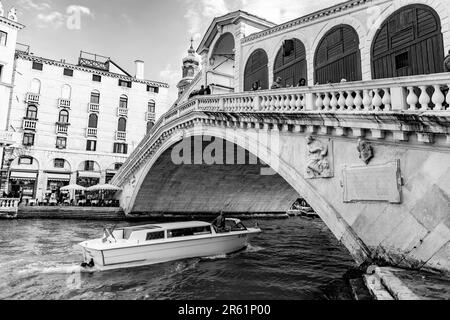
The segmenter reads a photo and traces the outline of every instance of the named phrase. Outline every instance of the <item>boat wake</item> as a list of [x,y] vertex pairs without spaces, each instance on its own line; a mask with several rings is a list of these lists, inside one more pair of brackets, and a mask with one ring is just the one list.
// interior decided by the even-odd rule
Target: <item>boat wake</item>
[[20,270],[16,273],[23,276],[35,274],[51,274],[55,275],[62,274],[88,273],[91,273],[95,270],[89,270],[81,267],[80,265],[72,264],[71,265],[65,264],[57,265],[59,264],[49,266],[42,263],[36,263],[38,264],[33,264],[29,266],[24,270]]
[[220,254],[222,255],[218,255],[206,257],[203,259],[208,260],[214,260],[225,259],[229,257],[225,254]]
[[251,253],[255,253],[263,250],[266,249],[262,247],[249,244],[246,249],[245,252]]

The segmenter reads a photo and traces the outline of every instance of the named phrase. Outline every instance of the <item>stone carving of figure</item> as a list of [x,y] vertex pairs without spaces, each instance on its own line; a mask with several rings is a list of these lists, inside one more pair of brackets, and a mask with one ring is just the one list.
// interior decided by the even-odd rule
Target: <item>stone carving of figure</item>
[[3,17],[4,15],[4,10],[2,2],[0,0],[0,17]]
[[309,178],[324,178],[331,177],[332,175],[330,164],[327,158],[328,154],[328,146],[324,144],[320,141],[311,136],[307,136],[307,148],[308,152],[307,167],[307,174]]
[[11,8],[8,14],[8,19],[14,21],[18,22],[17,21],[17,12],[16,8],[12,7],[14,8]]
[[450,72],[450,50],[449,53],[445,58],[444,61],[444,71],[446,72]]
[[370,143],[369,142],[365,140],[359,139],[358,141],[358,145],[357,149],[360,154],[360,159],[367,165],[369,164],[371,160],[374,156],[374,152],[372,147]]

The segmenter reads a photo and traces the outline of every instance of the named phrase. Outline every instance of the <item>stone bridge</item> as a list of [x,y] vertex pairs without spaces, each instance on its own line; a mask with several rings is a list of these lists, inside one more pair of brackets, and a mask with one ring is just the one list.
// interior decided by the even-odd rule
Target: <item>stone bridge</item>
[[298,197],[305,198],[360,265],[374,262],[417,269],[450,270],[450,94],[448,90],[450,73],[286,89],[206,96],[192,99],[175,107],[162,117],[111,182],[122,187],[121,204],[126,213],[215,213],[223,210],[228,213],[257,212],[285,212]]

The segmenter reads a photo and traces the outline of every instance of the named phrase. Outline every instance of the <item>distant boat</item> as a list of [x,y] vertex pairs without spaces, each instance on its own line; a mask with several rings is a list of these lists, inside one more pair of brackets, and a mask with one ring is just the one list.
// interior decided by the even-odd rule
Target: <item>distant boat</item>
[[226,219],[226,231],[219,233],[211,223],[203,222],[188,222],[146,225],[122,228],[115,230],[106,229],[103,238],[83,242],[79,244],[83,253],[83,267],[101,271],[149,265],[184,259],[214,256],[228,254],[239,251],[247,247],[250,236],[261,233],[261,228],[247,228],[239,219]]

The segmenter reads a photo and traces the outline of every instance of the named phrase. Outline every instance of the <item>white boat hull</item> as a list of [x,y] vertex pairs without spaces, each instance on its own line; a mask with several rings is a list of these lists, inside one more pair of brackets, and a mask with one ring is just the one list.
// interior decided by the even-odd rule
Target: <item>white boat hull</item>
[[83,251],[84,261],[88,262],[92,259],[95,265],[95,269],[102,270],[107,270],[156,264],[166,262],[191,258],[197,258],[215,256],[233,253],[242,250],[248,246],[249,237],[253,234],[260,233],[261,229],[249,229],[242,232],[231,232],[222,234],[208,235],[201,238],[189,239],[166,241],[159,243],[145,244],[145,243],[132,246],[113,248],[102,250],[97,250],[90,248],[88,242],[80,244]]

